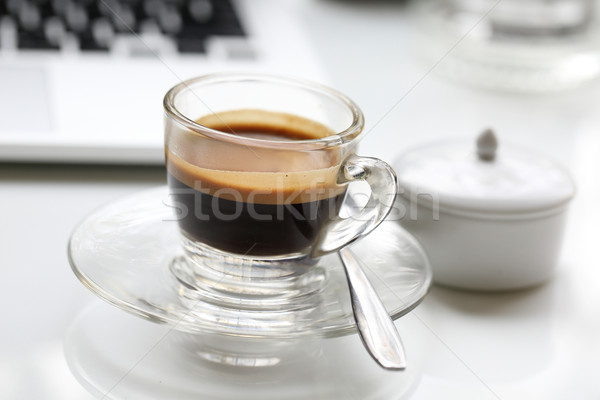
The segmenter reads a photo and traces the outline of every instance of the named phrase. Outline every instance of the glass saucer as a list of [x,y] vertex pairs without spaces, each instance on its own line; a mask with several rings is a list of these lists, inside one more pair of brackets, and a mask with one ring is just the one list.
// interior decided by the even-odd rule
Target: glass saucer
[[[96,398],[137,400],[162,399],[193,400],[197,399],[228,400],[238,399],[251,400],[362,399],[375,400],[406,399],[410,397],[420,382],[428,355],[426,341],[421,333],[422,323],[415,317],[409,315],[395,323],[407,348],[408,366],[404,371],[388,371],[379,367],[362,347],[358,335],[326,339],[306,337],[289,341],[236,338],[219,335],[196,335],[174,331],[168,326],[149,323],[99,301],[89,307],[71,324],[64,341],[65,359],[75,378]],[[254,356],[247,357],[251,350]]]
[[[155,322],[169,324],[174,330],[191,333],[212,333],[259,338],[335,337],[354,333],[356,329],[343,268],[336,254],[321,257],[317,264],[310,267],[310,290],[298,291],[296,298],[287,296],[285,302],[275,301],[257,305],[255,300],[241,297],[225,303],[206,296],[198,296],[174,277],[172,270],[185,256],[176,221],[169,203],[168,188],[161,187],[141,192],[115,201],[90,214],[72,233],[68,250],[70,264],[75,274],[88,289],[109,303],[121,309]],[[391,316],[396,319],[412,310],[425,296],[431,282],[431,273],[425,253],[415,239],[394,222],[385,220],[371,235],[351,246],[353,250],[366,266],[366,273]]]

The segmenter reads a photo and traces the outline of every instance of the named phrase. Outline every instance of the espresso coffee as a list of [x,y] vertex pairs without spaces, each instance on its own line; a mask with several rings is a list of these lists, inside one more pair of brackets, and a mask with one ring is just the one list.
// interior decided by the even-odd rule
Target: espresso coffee
[[[267,148],[208,138],[202,143],[202,134],[198,134],[195,138],[195,147],[187,146],[182,134],[179,149],[166,149],[168,181],[177,211],[180,230],[189,239],[222,251],[249,256],[273,256],[306,253],[316,241],[325,224],[337,216],[345,195],[345,187],[337,185],[340,156],[330,150],[304,152]],[[293,115],[255,110],[237,110],[204,117],[197,121],[200,125],[235,136],[280,141],[319,139],[334,134],[328,128],[314,121]]]

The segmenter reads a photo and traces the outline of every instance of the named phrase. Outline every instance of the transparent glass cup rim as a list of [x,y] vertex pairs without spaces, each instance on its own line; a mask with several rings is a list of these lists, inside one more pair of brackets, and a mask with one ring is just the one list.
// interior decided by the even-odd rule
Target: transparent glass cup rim
[[[181,82],[168,91],[164,98],[163,104],[167,116],[191,130],[205,136],[218,140],[255,147],[261,147],[288,150],[316,150],[323,148],[342,145],[359,139],[363,135],[364,117],[359,107],[348,97],[332,88],[306,80],[301,79],[267,74],[247,73],[217,73],[194,78]],[[175,106],[177,96],[184,92],[206,85],[235,82],[244,83],[250,82],[276,84],[296,89],[309,91],[321,96],[336,100],[345,106],[352,115],[352,121],[348,127],[329,136],[317,139],[299,140],[288,140],[284,141],[240,136],[206,127],[189,118]],[[195,95],[200,102],[204,103],[199,95]]]

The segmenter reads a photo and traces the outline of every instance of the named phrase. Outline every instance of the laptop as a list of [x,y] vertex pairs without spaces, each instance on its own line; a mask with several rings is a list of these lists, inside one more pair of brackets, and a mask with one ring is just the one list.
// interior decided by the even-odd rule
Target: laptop
[[295,11],[297,1],[235,0],[7,0],[0,3],[0,162],[39,162],[156,165],[163,163],[163,119],[162,98],[168,89],[183,80],[206,74],[227,71],[272,73],[296,76],[323,82],[325,77]]

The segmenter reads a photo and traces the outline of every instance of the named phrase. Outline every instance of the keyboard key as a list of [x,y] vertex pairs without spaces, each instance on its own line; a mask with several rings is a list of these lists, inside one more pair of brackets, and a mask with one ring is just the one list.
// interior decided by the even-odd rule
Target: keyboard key
[[41,19],[40,12],[37,7],[26,1],[23,1],[20,5],[18,13],[18,17],[20,26],[25,30],[30,32],[37,31],[41,28]]
[[112,19],[116,13],[118,13],[120,9],[120,2],[117,0],[98,0],[97,7],[100,14],[107,17]]
[[83,5],[75,2],[71,2],[67,4],[65,11],[65,18],[67,25],[69,29],[75,32],[83,32],[87,29],[88,23],[88,18],[87,13]]
[[99,47],[107,49],[110,47],[114,39],[115,34],[112,26],[109,20],[105,18],[99,18],[94,21],[92,25],[92,35],[95,42]]
[[67,5],[69,2],[69,0],[51,0],[51,6],[53,11],[55,15],[64,15]]
[[16,16],[18,15],[22,0],[6,0],[6,8],[9,14]]
[[136,31],[136,18],[134,13],[130,6],[122,4],[117,10],[112,9],[115,11],[111,17],[114,26],[117,31],[122,32],[127,32]]
[[213,8],[212,3],[208,0],[191,0],[188,6],[191,17],[198,23],[207,23],[213,16]]
[[146,16],[152,18],[157,19],[164,7],[165,6],[163,0],[144,0],[143,5],[143,11]]
[[159,25],[163,31],[169,34],[176,34],[181,30],[182,26],[182,19],[180,14],[178,10],[174,7],[170,6],[165,8],[160,14],[158,18]]
[[44,34],[48,43],[53,46],[59,47],[64,37],[65,33],[65,28],[63,22],[57,17],[51,17],[46,20],[44,24]]

